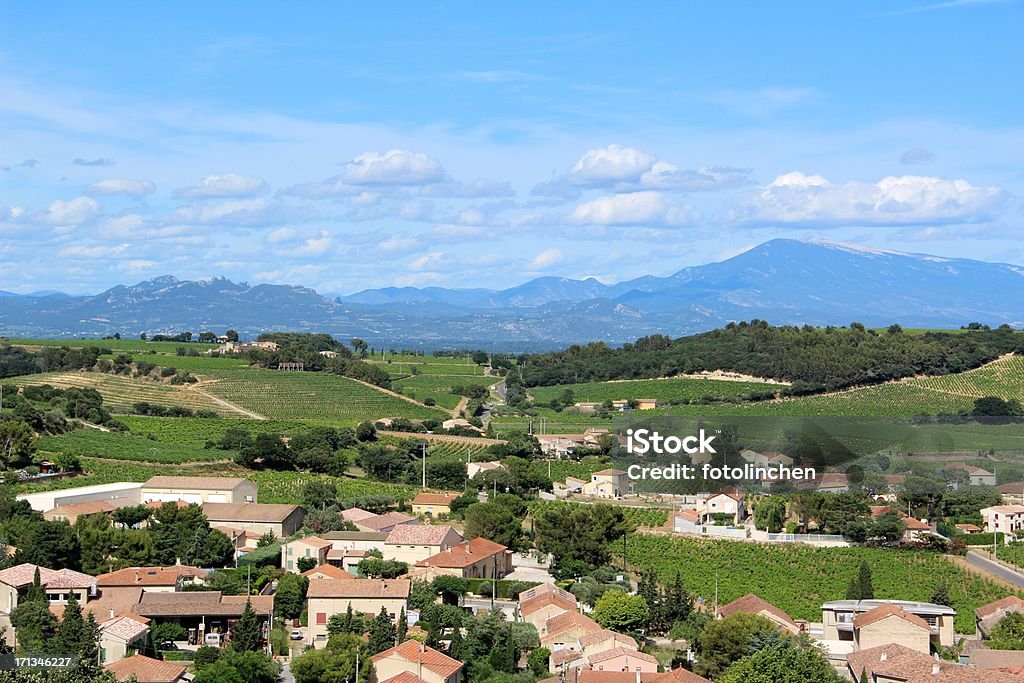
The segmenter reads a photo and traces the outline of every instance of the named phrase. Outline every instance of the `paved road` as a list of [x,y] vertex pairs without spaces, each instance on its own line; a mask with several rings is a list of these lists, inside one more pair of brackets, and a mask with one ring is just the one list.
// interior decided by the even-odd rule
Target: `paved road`
[[282,670],[278,678],[279,683],[294,683],[295,681],[294,677],[290,669],[290,663],[284,663]]
[[971,565],[995,575],[1017,586],[1024,587],[1024,575],[1009,569],[1000,564],[982,556],[974,551],[968,551],[966,558],[967,562]]

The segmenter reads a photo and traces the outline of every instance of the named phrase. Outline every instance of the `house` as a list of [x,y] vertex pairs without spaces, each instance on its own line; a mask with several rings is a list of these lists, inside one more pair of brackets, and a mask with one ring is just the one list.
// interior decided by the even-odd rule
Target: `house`
[[998,505],[981,509],[980,513],[984,522],[986,532],[1001,532],[1008,535],[1012,535],[1024,528],[1024,505]]
[[361,531],[372,532],[389,532],[399,525],[419,525],[419,518],[395,511],[391,511],[381,515],[376,515],[371,518],[366,518],[352,523]]
[[42,513],[45,520],[52,521],[65,521],[74,526],[79,517],[97,514],[111,515],[116,509],[137,505],[132,500],[125,498],[117,498],[109,500],[96,500],[65,504]]
[[657,399],[635,399],[636,410],[652,410],[657,408],[659,404]]
[[926,653],[917,652],[897,643],[883,645],[851,653],[847,657],[848,676],[855,683],[968,683],[975,681],[986,683],[1024,683],[1024,676],[1006,671],[978,669],[938,659]]
[[313,642],[327,641],[327,624],[331,615],[346,612],[350,606],[355,613],[360,613],[372,617],[378,615],[382,607],[397,624],[402,609],[406,607],[411,587],[411,581],[407,579],[314,579],[309,581],[307,592],[307,604],[309,631],[309,636]]
[[568,434],[544,434],[535,436],[540,446],[542,453],[549,456],[554,456],[560,459],[573,454],[575,449],[583,445],[583,440],[581,436]]
[[411,565],[447,550],[463,541],[463,537],[453,527],[446,525],[403,525],[395,526],[390,532],[384,542],[384,559],[398,560]]
[[856,649],[863,650],[891,643],[896,643],[915,651],[927,654],[930,652],[931,630],[929,623],[919,616],[906,612],[893,604],[884,604],[857,615],[853,618],[854,640]]
[[141,494],[142,484],[133,482],[116,482],[107,484],[102,484],[17,495],[15,499],[27,501],[34,510],[45,512],[65,505],[100,500],[111,502],[123,499],[130,505],[141,505]]
[[446,430],[459,429],[465,429],[472,430],[476,432],[481,432],[482,430],[478,427],[474,425],[464,418],[452,418],[442,422],[442,428]]
[[478,474],[482,472],[488,472],[503,469],[503,465],[497,461],[490,461],[486,462],[470,462],[467,466],[467,478],[472,479]]
[[576,412],[583,414],[595,414],[603,408],[603,403],[599,402],[577,402],[572,405]]
[[371,683],[454,683],[461,683],[463,664],[431,647],[411,639],[372,657]]
[[582,636],[602,630],[594,620],[575,611],[567,611],[547,619],[539,632],[541,645],[550,651],[555,652],[567,648],[578,649],[579,640]]
[[567,612],[573,612],[578,611],[578,603],[575,597],[569,592],[550,583],[545,583],[522,592],[518,594],[519,608],[519,614],[523,620],[534,625],[539,632],[547,620],[554,616]]
[[343,510],[340,514],[343,519],[354,524],[362,520],[375,518],[379,515],[357,507],[354,507]]
[[181,501],[198,504],[209,503],[257,503],[257,485],[248,479],[230,477],[168,476],[159,475],[151,478],[142,485],[141,492],[142,503],[155,502],[170,502]]
[[119,682],[132,681],[136,683],[181,683],[187,680],[186,676],[187,666],[181,663],[154,659],[143,655],[134,655],[106,665],[104,666]]
[[796,635],[800,633],[802,629],[787,613],[754,594],[748,594],[718,608],[716,615],[717,618],[721,619],[737,613],[748,613],[760,615],[775,624],[779,630]]
[[819,475],[816,481],[816,490],[820,493],[843,493],[849,491],[849,478],[846,473],[836,472],[827,472]]
[[58,606],[63,607],[70,595],[74,594],[78,602],[84,606],[90,598],[96,597],[97,585],[94,577],[69,569],[54,570],[28,563],[24,563],[0,571],[0,637],[0,643],[4,640],[10,645],[14,645],[14,631],[10,621],[10,614],[34,582],[35,575],[38,569],[40,585],[44,590],[48,601],[52,607]]
[[337,358],[339,354],[335,351],[328,350],[318,351],[318,354],[326,358],[331,359]]
[[699,533],[702,522],[702,516],[697,510],[687,509],[682,509],[671,514],[666,524],[667,528],[676,533]]
[[230,539],[235,550],[236,557],[240,557],[245,554],[259,547],[259,543],[262,538],[263,534],[254,531],[238,530],[240,529],[224,526],[214,525],[210,527],[224,534]]
[[450,504],[459,497],[459,494],[431,493],[421,492],[415,496],[411,503],[413,514],[417,515],[433,517],[450,514]]
[[109,589],[138,587],[147,592],[170,592],[181,590],[185,584],[192,583],[201,584],[208,571],[200,568],[183,565],[176,565],[171,567],[130,567],[96,576],[96,581],[99,589],[105,593]]
[[132,610],[136,614],[151,619],[153,623],[176,623],[186,630],[189,642],[201,644],[206,633],[228,633],[233,625],[241,616],[248,601],[262,624],[269,622],[273,607],[273,595],[224,595],[219,591],[186,591],[182,592],[143,592],[140,601]]
[[581,488],[584,495],[602,498],[620,498],[632,493],[632,483],[625,471],[616,469],[606,469],[592,473],[590,481]]
[[282,504],[236,503],[225,503],[207,502],[202,505],[203,513],[207,518],[211,525],[230,528],[242,531],[250,531],[260,535],[270,532],[277,538],[287,538],[300,531],[306,513],[304,509],[296,505]]
[[963,463],[954,463],[946,466],[945,470],[963,470],[967,475],[969,485],[976,486],[996,486],[996,475],[993,473],[981,468]]
[[331,546],[327,556],[328,563],[339,566],[349,571],[353,570],[356,564],[367,556],[369,551],[376,550],[383,553],[384,542],[389,534],[383,532],[339,531],[334,531],[322,533],[322,538],[331,542]]
[[315,560],[314,566],[321,565],[327,563],[327,556],[333,542],[316,536],[308,536],[285,542],[281,547],[282,558],[282,567],[289,571],[298,571],[298,560],[302,558],[311,558]]
[[739,524],[746,516],[744,495],[736,491],[716,493],[705,500],[702,518],[702,523],[714,519],[714,515],[728,515],[732,517],[732,524]]
[[565,498],[574,493],[582,493],[583,486],[589,483],[585,480],[569,476],[567,476],[564,483],[558,482],[553,482],[553,493],[555,497],[561,498]]
[[912,541],[921,540],[923,536],[935,533],[935,528],[925,520],[919,520],[910,516],[901,510],[892,507],[887,505],[870,506],[871,517],[875,519],[887,514],[895,514],[900,518],[906,528],[903,537],[904,541]]
[[[857,616],[886,605],[899,608],[903,613],[918,617],[927,623],[931,641],[944,647],[951,647],[954,642],[954,630],[953,623],[956,612],[951,607],[929,603],[894,600],[837,600],[824,603],[822,610],[823,634],[821,639],[827,641],[847,641],[855,646],[858,641],[857,631],[864,625],[855,623]],[[890,619],[885,619],[885,625],[893,624],[894,637],[902,636],[907,629],[904,625]],[[869,630],[869,639],[877,638],[879,629],[873,628]],[[878,611],[875,617],[884,613]]]
[[615,648],[594,654],[587,657],[588,664],[591,669],[597,671],[612,671],[642,673],[657,673],[659,664],[658,660],[651,655],[638,651],[634,648],[620,646]]
[[976,633],[979,638],[987,638],[995,626],[1007,615],[1013,613],[1024,614],[1024,600],[1016,596],[1008,596],[975,609],[976,622]]
[[1024,482],[1012,482],[998,485],[995,489],[1002,495],[1002,502],[1006,504],[1024,504]]
[[477,537],[472,540],[457,544],[435,555],[416,563],[415,567],[426,569],[425,576],[431,579],[438,575],[446,574],[466,578],[483,578],[500,579],[512,570],[511,551],[505,546],[481,537]]
[[541,680],[537,683],[712,683],[708,680],[681,667],[662,673],[607,671],[600,671],[583,668],[570,669],[557,676]]
[[958,524],[954,524],[955,528],[965,534],[981,533],[984,530],[982,528],[970,523],[962,523]]
[[100,636],[99,643],[101,661],[105,663],[113,663],[136,654],[144,649],[149,632],[148,619],[134,614],[126,614],[113,617],[99,623]]
[[323,579],[349,580],[353,580],[359,577],[341,568],[331,564],[323,564],[301,573],[301,575],[310,580]]

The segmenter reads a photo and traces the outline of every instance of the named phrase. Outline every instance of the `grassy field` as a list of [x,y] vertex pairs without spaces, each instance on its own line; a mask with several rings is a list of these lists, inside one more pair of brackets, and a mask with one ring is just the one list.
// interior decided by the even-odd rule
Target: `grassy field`
[[354,425],[362,421],[399,416],[411,418],[445,418],[448,414],[441,410],[409,402],[342,376],[330,373],[288,372],[249,368],[240,368],[220,371],[210,377],[216,380],[204,386],[208,392],[269,418],[280,419],[300,419],[344,425]]
[[754,593],[782,609],[795,619],[820,621],[822,603],[844,597],[847,585],[864,560],[871,566],[875,594],[877,598],[927,601],[939,585],[946,584],[956,611],[955,626],[958,633],[973,633],[975,628],[974,609],[1012,593],[1007,589],[969,574],[936,553],[866,548],[815,548],[799,545],[773,545],[632,534],[627,539],[627,560],[632,567],[646,567],[656,570],[664,581],[671,581],[679,570],[687,589],[706,600],[714,600],[716,575],[718,576],[719,602],[723,604],[749,593]]
[[103,396],[105,404],[112,412],[123,413],[131,412],[133,403],[142,401],[167,406],[176,405],[198,410],[203,409],[212,410],[223,416],[238,416],[239,412],[219,403],[203,391],[192,385],[175,385],[150,379],[136,379],[125,376],[94,372],[75,371],[71,372],[38,374],[6,379],[3,381],[22,386],[48,384],[61,388],[75,387],[96,389]]
[[10,338],[3,341],[12,345],[34,348],[50,346],[55,347],[67,346],[73,348],[108,348],[115,351],[129,353],[146,353],[153,352],[174,354],[179,347],[184,347],[202,352],[216,347],[216,344],[209,344],[174,342],[152,342],[135,339],[63,339],[59,340],[41,339],[28,339]]
[[530,388],[529,393],[538,402],[549,402],[556,399],[560,400],[567,389],[572,391],[575,402],[601,402],[623,399],[655,399],[666,402],[693,401],[708,397],[736,396],[743,397],[753,392],[779,390],[781,386],[762,383],[703,379],[673,378],[572,384]]

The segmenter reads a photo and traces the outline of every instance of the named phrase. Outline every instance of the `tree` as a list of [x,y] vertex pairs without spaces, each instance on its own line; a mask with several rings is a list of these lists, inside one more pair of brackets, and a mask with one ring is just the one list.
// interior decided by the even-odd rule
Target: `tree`
[[11,469],[23,463],[31,463],[31,458],[36,449],[36,439],[35,432],[29,424],[23,421],[5,419],[0,422],[0,470]]
[[888,512],[877,517],[870,526],[868,533],[869,539],[875,542],[882,543],[897,543],[902,539],[906,529],[906,524],[900,516],[894,512]]
[[785,500],[779,497],[773,496],[763,497],[755,506],[754,511],[754,518],[755,524],[758,529],[765,530],[771,533],[778,533],[784,528],[786,517],[786,509]]
[[531,672],[539,679],[546,678],[549,674],[549,660],[551,653],[549,649],[544,647],[540,647],[533,650],[528,657],[528,665]]
[[373,423],[368,421],[365,421],[358,424],[355,431],[356,439],[360,442],[376,441],[376,429]]
[[718,679],[723,683],[805,683],[809,681],[816,683],[841,683],[842,679],[824,656],[821,651],[810,645],[797,645],[794,639],[788,638],[772,646],[761,649],[755,653],[740,660],[734,664]]
[[337,502],[338,493],[336,484],[330,481],[320,479],[316,479],[306,484],[302,491],[302,497],[303,503],[309,510],[322,509]]
[[368,643],[370,654],[375,655],[394,646],[397,633],[395,626],[385,607],[382,606],[380,611],[371,622],[369,630],[369,638]]
[[859,599],[864,600],[874,599],[875,596],[872,579],[872,572],[870,567],[866,561],[862,561],[859,569],[858,576],[859,589],[860,593]]
[[641,627],[646,624],[650,615],[648,606],[643,597],[639,595],[632,595],[621,590],[611,590],[606,592],[598,599],[592,616],[602,627],[613,630],[628,632]]
[[368,345],[363,339],[357,338],[352,338],[350,343],[353,348],[360,356],[360,357],[365,358],[368,354]]
[[929,599],[932,604],[947,606],[951,606],[952,601],[948,589],[948,584],[944,581],[936,587]]
[[971,413],[975,417],[999,417],[1018,416],[1022,415],[1021,404],[1016,400],[1012,399],[1008,401],[999,397],[991,396],[985,396],[975,400]]
[[397,643],[401,643],[405,641],[408,629],[408,619],[404,605],[401,609],[397,631],[397,635],[396,639]]
[[94,617],[90,614],[88,619],[83,618],[82,610],[73,591],[69,596],[63,612],[57,635],[50,644],[51,651],[57,653],[67,653],[77,655],[82,662],[95,662],[97,658],[97,653],[99,641],[99,629]]
[[275,615],[288,619],[298,618],[303,610],[308,583],[308,578],[292,573],[286,573],[279,579],[277,588],[274,594],[274,609]]
[[585,505],[574,505],[565,504],[544,508],[535,519],[536,545],[541,552],[550,554],[554,557],[556,568],[567,563],[578,562],[587,567],[592,568],[607,564],[611,556],[610,546],[632,528],[619,508],[605,504]]
[[763,634],[776,631],[774,624],[761,616],[749,613],[737,613],[722,619],[709,622],[697,640],[698,661],[694,671],[700,675],[716,680],[725,670],[748,654],[747,649],[752,637],[758,634]]
[[517,518],[506,506],[496,502],[480,502],[470,505],[465,511],[465,536],[467,540],[478,537],[482,537],[513,549],[517,549],[521,544],[523,533],[521,518]]
[[300,574],[315,568],[318,564],[317,558],[313,557],[300,557],[297,561],[297,568]]
[[361,635],[368,630],[368,625],[362,614],[354,614],[350,603],[346,612],[332,614],[328,620],[327,627],[328,634],[332,636],[340,634],[352,634]]
[[10,612],[10,619],[15,631],[19,644],[24,651],[33,652],[43,652],[47,650],[47,643],[57,628],[57,620],[49,610],[49,604],[45,601],[32,600],[20,603]]
[[228,329],[224,335],[229,342],[239,342],[239,335],[237,331],[233,329]]
[[991,649],[1004,650],[1024,650],[1024,614],[1014,612],[1008,614],[1001,619],[991,631],[988,645]]
[[277,673],[275,666],[264,653],[252,651],[229,651],[225,652],[215,661],[199,670],[194,679],[195,683],[276,683]]
[[[359,636],[347,633],[330,636],[325,648],[311,649],[293,659],[290,667],[296,683],[366,683],[370,677],[372,663],[369,649]],[[358,673],[356,669],[357,658],[360,664]]]
[[440,594],[443,603],[449,605],[457,605],[460,599],[468,590],[468,584],[466,580],[456,576],[446,575],[439,575],[431,582],[431,588],[435,594]]
[[236,652],[258,652],[261,648],[261,629],[258,618],[251,604],[251,600],[247,600],[245,607],[240,617],[231,632],[230,645],[232,650]]

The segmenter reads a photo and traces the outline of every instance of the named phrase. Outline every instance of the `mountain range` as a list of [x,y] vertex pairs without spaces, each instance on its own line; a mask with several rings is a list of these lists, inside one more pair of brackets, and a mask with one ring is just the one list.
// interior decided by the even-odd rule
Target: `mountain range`
[[245,337],[272,330],[326,331],[341,339],[360,337],[372,344],[406,348],[474,347],[513,351],[544,350],[593,341],[617,344],[654,332],[677,336],[708,330],[736,320],[764,319],[774,324],[845,325],[856,320],[872,328],[897,323],[909,328],[956,328],[969,322],[1024,325],[1024,266],[884,251],[850,245],[777,239],[720,262],[684,268],[666,277],[647,276],[610,285],[592,279],[541,277],[505,290],[395,287],[368,290],[330,298],[303,286],[236,283],[223,278],[186,282],[167,275],[132,285],[119,285],[99,294],[84,296],[42,291],[24,295],[0,291],[0,334],[12,337],[80,338],[119,333],[126,336],[235,328]]

